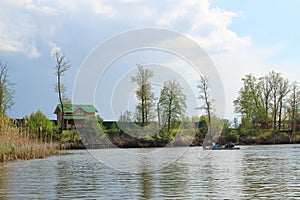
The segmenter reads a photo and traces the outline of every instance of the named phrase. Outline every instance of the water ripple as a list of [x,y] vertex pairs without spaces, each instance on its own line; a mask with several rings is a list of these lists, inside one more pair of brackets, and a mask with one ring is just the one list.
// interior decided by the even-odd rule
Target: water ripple
[[[181,158],[169,166],[158,171],[151,171],[152,164],[150,160],[137,165],[139,173],[128,173],[117,171],[98,162],[91,157],[87,151],[72,151],[68,154],[63,156],[56,156],[40,160],[20,161],[0,165],[0,199],[120,199],[124,200],[129,199],[258,199],[262,198],[269,199],[299,199],[300,193],[300,145],[277,145],[273,146],[243,146],[240,151],[213,151],[204,158],[199,157],[200,148],[192,148]],[[135,151],[143,151],[143,149],[136,149]]]

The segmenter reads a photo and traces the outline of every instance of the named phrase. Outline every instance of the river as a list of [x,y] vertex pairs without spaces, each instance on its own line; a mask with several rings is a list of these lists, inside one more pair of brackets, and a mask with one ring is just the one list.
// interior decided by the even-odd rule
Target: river
[[[159,170],[152,170],[153,164],[151,160],[145,160],[136,165],[138,172],[126,172],[115,169],[97,161],[87,150],[71,151],[64,155],[34,160],[13,162],[0,165],[0,199],[123,199],[244,199],[300,199],[300,145],[275,145],[263,146],[241,146],[240,150],[228,150],[210,151],[204,156],[199,155],[200,147],[189,148],[185,154],[169,165]],[[119,150],[114,149],[104,149],[95,151],[109,152],[111,156]],[[129,149],[128,151],[142,153],[150,149]],[[168,151],[176,151],[176,148],[168,148]],[[111,158],[118,159],[118,154]]]

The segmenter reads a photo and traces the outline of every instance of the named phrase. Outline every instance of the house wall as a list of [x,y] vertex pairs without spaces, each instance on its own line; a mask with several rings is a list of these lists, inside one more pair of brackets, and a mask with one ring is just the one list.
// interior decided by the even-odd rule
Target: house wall
[[[76,122],[76,127],[81,127],[85,125],[85,120],[80,119],[76,119],[74,122],[74,119],[64,119],[64,123],[65,127],[62,128],[66,129],[70,129],[75,128],[75,124]],[[73,112],[69,112],[65,113],[65,116],[95,116],[95,113],[93,112],[87,112],[80,108]],[[58,109],[56,110],[57,120],[57,125],[61,126],[61,124],[62,112]]]

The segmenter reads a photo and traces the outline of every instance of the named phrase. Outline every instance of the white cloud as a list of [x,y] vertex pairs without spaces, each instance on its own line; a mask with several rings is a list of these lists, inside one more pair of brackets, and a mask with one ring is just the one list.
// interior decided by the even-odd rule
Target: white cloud
[[184,27],[183,32],[187,34],[197,41],[204,48],[209,51],[231,50],[238,49],[251,46],[251,39],[247,36],[243,37],[239,37],[235,32],[231,31],[228,27],[232,22],[232,18],[241,14],[223,10],[219,8],[211,8],[209,0],[198,1],[196,0],[191,0],[189,1],[182,1],[175,4],[161,16],[157,20],[158,25],[167,26],[182,31],[180,27]]
[[36,4],[30,3],[29,3],[25,5],[25,7],[27,10],[36,11],[46,14],[54,15],[58,14],[58,12],[56,8],[44,5],[40,6]]
[[0,50],[4,51],[13,52],[20,52],[25,54],[31,58],[35,58],[40,56],[40,52],[35,45],[34,39],[37,31],[37,28],[33,22],[32,24],[32,20],[30,16],[20,13],[16,13],[12,11],[10,5],[4,5],[2,4],[0,8]]
[[99,14],[107,17],[110,18],[114,16],[116,11],[110,6],[106,5],[101,1],[97,0],[90,0],[90,3],[93,10],[96,14]]
[[[52,40],[56,33],[55,30],[60,29],[74,16],[79,16],[84,17],[88,14],[91,15],[95,14],[108,18],[112,17],[115,12],[112,7],[106,5],[100,1],[94,0],[80,0],[75,3],[71,0],[60,1],[56,0],[52,1],[30,0],[24,0],[14,1],[4,0],[0,2],[0,51],[15,52],[24,54],[30,58],[38,58],[41,54],[36,44],[40,42],[39,40],[43,41]],[[84,13],[81,12],[82,8],[85,8]],[[59,22],[54,20],[59,19]]]
[[60,52],[61,51],[61,47],[56,43],[52,42],[50,42],[48,43],[51,49],[50,52],[51,57],[53,57],[54,59],[56,52]]
[[[128,24],[128,29],[143,26],[159,26],[165,28],[170,28],[188,35],[195,40],[208,51],[233,50],[251,46],[251,39],[247,36],[241,37],[227,27],[232,23],[232,17],[240,16],[236,13],[216,8],[211,8],[210,0],[162,1],[159,5],[150,1],[134,0],[125,0],[117,2],[93,0],[79,0],[75,2],[71,0],[60,1],[56,0],[51,1],[31,0],[12,1],[4,0],[0,9],[1,13],[0,26],[1,30],[0,32],[1,50],[9,51],[22,52],[32,57],[40,55],[37,53],[30,53],[29,49],[35,49],[38,53],[38,48],[33,46],[38,38],[50,33],[45,32],[39,33],[36,27],[45,26],[42,22],[50,23],[48,28],[61,26],[69,20],[76,19],[80,16],[83,23],[85,20],[95,19],[94,23],[109,19],[113,19],[115,21],[104,21],[108,24],[115,22],[122,24]],[[51,21],[59,18],[59,23]],[[53,17],[54,14],[57,18]]]

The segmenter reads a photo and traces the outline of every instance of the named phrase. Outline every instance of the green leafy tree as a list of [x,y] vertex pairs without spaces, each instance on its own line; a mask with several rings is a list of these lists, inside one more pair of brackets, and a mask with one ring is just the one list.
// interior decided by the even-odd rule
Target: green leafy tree
[[14,85],[8,78],[8,69],[7,64],[0,61],[0,117],[3,117],[8,109],[10,109],[13,104],[14,104],[13,97],[13,96],[15,92],[13,88],[13,84]]
[[283,78],[281,74],[271,71],[268,75],[258,78],[257,78],[250,74],[242,79],[243,83],[243,87],[240,89],[238,98],[234,100],[234,106],[236,112],[242,114],[244,119],[251,120],[254,126],[259,125],[263,127],[269,126],[269,122],[272,122],[273,129],[281,129],[282,122],[284,121],[286,114],[284,110],[286,106],[287,102],[286,103],[287,97],[291,90],[288,80]]
[[222,137],[224,141],[224,143],[237,142],[239,138],[239,134],[238,134],[237,130],[231,128],[231,124],[230,121],[225,119],[226,120],[223,120],[224,123],[223,124]]
[[236,112],[242,114],[244,118],[250,119],[252,120],[254,126],[257,122],[261,122],[265,115],[264,112],[264,107],[260,97],[261,92],[261,88],[259,84],[258,83],[258,79],[252,75],[248,74],[242,79],[243,83],[243,87],[240,89],[238,98],[234,100],[235,113]]
[[265,114],[262,114],[262,118],[261,123],[263,127],[264,127],[268,126],[269,120],[269,112],[271,105],[270,106],[272,88],[270,86],[271,84],[270,77],[267,75],[260,78],[259,77],[259,81],[260,95],[260,99],[263,105],[263,109],[261,111]]
[[132,82],[133,82],[137,83],[138,87],[136,91],[136,95],[139,101],[138,105],[136,106],[137,112],[136,116],[137,120],[137,122],[140,122],[142,127],[146,126],[150,121],[152,118],[153,120],[153,115],[152,111],[154,106],[154,93],[152,90],[151,81],[150,83],[150,78],[153,77],[153,71],[146,69],[141,65],[138,65],[138,70],[136,75],[131,77]]
[[181,117],[184,113],[187,106],[186,105],[186,95],[184,94],[180,85],[176,80],[171,80],[173,81],[166,81],[164,84],[163,88],[160,93],[160,97],[158,107],[160,111],[161,116],[158,117],[164,122],[164,123],[167,129],[167,132],[170,133],[171,125],[174,124],[181,119]]
[[37,136],[41,139],[45,141],[53,140],[54,136],[56,136],[57,130],[57,128],[52,121],[47,118],[39,109],[37,112],[33,113],[29,116],[27,118],[27,126],[29,130],[30,134]]
[[113,123],[112,124],[109,131],[110,133],[114,133],[115,134],[120,132],[120,130],[116,123],[115,122]]
[[[288,94],[290,91],[289,81],[288,80],[283,78],[281,74],[273,71],[271,71],[268,76],[269,76],[271,92],[271,109],[273,121],[273,129],[281,129],[282,120],[283,112],[283,108],[285,103],[285,98]],[[278,121],[278,126],[277,124]]]

